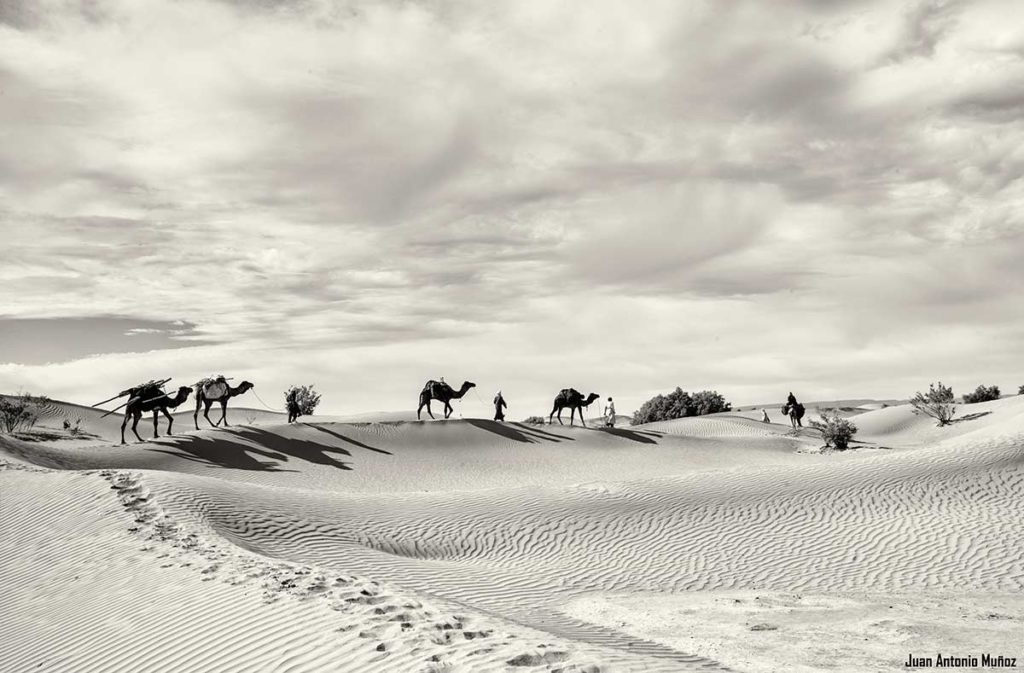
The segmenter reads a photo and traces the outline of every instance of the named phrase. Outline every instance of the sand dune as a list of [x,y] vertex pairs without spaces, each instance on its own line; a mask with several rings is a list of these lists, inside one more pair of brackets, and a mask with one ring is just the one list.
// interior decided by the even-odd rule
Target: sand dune
[[[12,469],[1,472],[0,553],[15,560],[0,575],[8,639],[0,645],[0,657],[19,670],[37,670],[41,642],[54,642],[64,659],[46,660],[53,670],[561,670],[670,671],[703,669],[770,670],[784,647],[816,637],[817,649],[796,647],[793,671],[822,668],[822,648],[844,654],[836,670],[896,670],[905,659],[904,642],[923,648],[950,641],[941,618],[960,619],[959,606],[975,606],[959,642],[1020,657],[1022,647],[1005,639],[1023,620],[1024,397],[964,407],[967,420],[940,428],[901,405],[857,414],[862,449],[819,455],[817,434],[730,414],[611,429],[495,423],[476,419],[431,422],[345,423],[313,418],[292,426],[271,423],[201,431],[123,447],[100,440],[0,438],[0,455]],[[891,650],[852,647],[849,635],[869,622]],[[107,425],[88,422],[90,433],[109,437]],[[914,638],[903,638],[900,624],[913,621]],[[933,619],[910,619],[925,604]],[[111,637],[116,657],[97,643]],[[168,596],[167,600],[138,601],[139,595]],[[756,631],[763,645],[747,642]]]

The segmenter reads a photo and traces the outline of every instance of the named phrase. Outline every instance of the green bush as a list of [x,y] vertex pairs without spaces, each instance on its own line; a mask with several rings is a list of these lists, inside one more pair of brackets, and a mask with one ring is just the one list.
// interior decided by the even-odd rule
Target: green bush
[[857,431],[856,425],[848,419],[841,416],[835,411],[820,413],[821,421],[810,420],[810,426],[821,431],[827,447],[831,447],[837,450],[844,450],[848,448],[849,442]]
[[965,394],[962,401],[966,404],[971,404],[995,400],[999,399],[1001,395],[999,387],[994,385],[990,386],[979,385],[974,392]]
[[726,401],[723,396],[715,391],[701,391],[691,395],[679,387],[667,395],[658,395],[644,403],[634,414],[630,424],[637,425],[658,421],[669,420],[685,417],[728,411],[732,409],[731,404]]
[[915,413],[929,416],[937,420],[940,427],[950,423],[956,411],[955,398],[951,387],[944,386],[940,381],[936,384],[930,384],[928,393],[917,392],[910,402]]

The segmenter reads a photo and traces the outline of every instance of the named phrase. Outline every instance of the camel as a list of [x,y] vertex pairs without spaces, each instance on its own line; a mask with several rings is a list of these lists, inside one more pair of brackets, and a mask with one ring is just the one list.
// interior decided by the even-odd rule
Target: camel
[[[203,406],[203,415],[212,427],[218,427],[222,420],[226,428],[230,426],[226,418],[226,411],[228,400],[233,397],[243,394],[254,387],[253,383],[244,380],[238,387],[231,387],[222,377],[214,379],[207,379],[196,384],[196,405],[193,417],[196,429],[199,430],[198,417],[200,406]],[[210,408],[213,402],[219,402],[222,409],[222,416],[216,423],[212,422],[208,414]]]
[[781,412],[784,416],[788,416],[790,418],[792,427],[795,429],[802,426],[801,420],[805,414],[805,409],[803,405],[797,402],[793,404],[787,404],[782,407]]
[[434,418],[430,405],[431,399],[441,401],[445,404],[445,420],[454,412],[450,403],[451,399],[460,399],[477,384],[465,380],[458,391],[453,390],[450,385],[442,381],[431,380],[426,383],[419,396],[419,405],[417,411],[417,417],[419,421],[421,411],[425,406],[431,418]]
[[573,425],[575,414],[577,409],[579,410],[581,421],[584,427],[586,427],[583,415],[583,409],[587,407],[594,401],[601,396],[596,393],[590,393],[585,400],[581,393],[571,388],[561,390],[555,399],[553,409],[549,417],[549,425],[552,421],[552,417],[557,413],[558,419],[562,425],[561,414],[562,410],[567,407],[571,409],[571,413],[570,424]]
[[139,389],[128,402],[125,409],[125,416],[121,428],[121,444],[125,444],[124,432],[129,418],[133,418],[132,431],[140,442],[144,440],[138,435],[137,428],[138,423],[143,413],[153,411],[154,439],[158,437],[158,412],[162,412],[168,420],[167,435],[171,435],[173,417],[168,413],[168,409],[174,409],[184,402],[192,392],[192,388],[188,386],[181,386],[173,398],[157,388],[151,387]]

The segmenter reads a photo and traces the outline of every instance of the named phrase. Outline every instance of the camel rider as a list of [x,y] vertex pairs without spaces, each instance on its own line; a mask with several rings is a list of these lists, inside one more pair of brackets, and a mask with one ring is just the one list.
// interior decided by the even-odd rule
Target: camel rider
[[787,405],[792,408],[798,404],[797,400],[792,392],[789,392],[787,399]]
[[493,403],[495,407],[495,414],[494,421],[504,421],[504,413],[503,409],[508,407],[504,399],[500,390],[499,390],[494,398]]
[[612,397],[608,397],[606,406],[604,411],[606,419],[606,427],[614,427],[615,421],[615,408],[614,403]]

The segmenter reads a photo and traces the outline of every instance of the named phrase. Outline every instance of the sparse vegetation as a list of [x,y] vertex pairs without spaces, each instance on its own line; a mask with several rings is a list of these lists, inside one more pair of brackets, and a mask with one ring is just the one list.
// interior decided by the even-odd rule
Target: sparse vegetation
[[940,382],[936,384],[930,384],[928,393],[917,392],[910,402],[915,413],[929,416],[937,420],[939,426],[949,424],[956,412],[955,398],[951,387],[945,386]]
[[994,385],[990,386],[979,385],[974,392],[965,394],[962,401],[966,404],[971,404],[995,400],[999,399],[1001,395],[999,387]]
[[82,419],[78,417],[73,424],[66,417],[63,421],[63,429],[68,432],[73,436],[77,436],[83,433],[81,426]]
[[1021,385],[1018,390],[1018,395],[1024,395],[1024,385]]
[[544,425],[546,423],[546,419],[540,416],[530,416],[523,421],[527,424]]
[[636,425],[657,421],[668,420],[690,416],[702,415],[732,410],[731,405],[717,391],[701,391],[691,395],[679,387],[667,395],[658,395],[645,403],[634,413],[631,424]]
[[857,431],[856,425],[848,419],[841,416],[838,412],[832,411],[820,413],[820,421],[813,420],[809,421],[810,426],[820,431],[827,447],[833,448],[837,450],[843,450],[847,449],[852,438]]
[[285,393],[286,405],[294,390],[294,399],[298,407],[299,415],[312,415],[321,400],[321,395],[314,390],[314,384],[298,386],[293,384]]
[[27,393],[22,393],[16,396],[7,396],[0,399],[0,431],[10,433],[31,429],[37,423],[39,407],[47,403],[48,399],[44,397],[34,397]]

